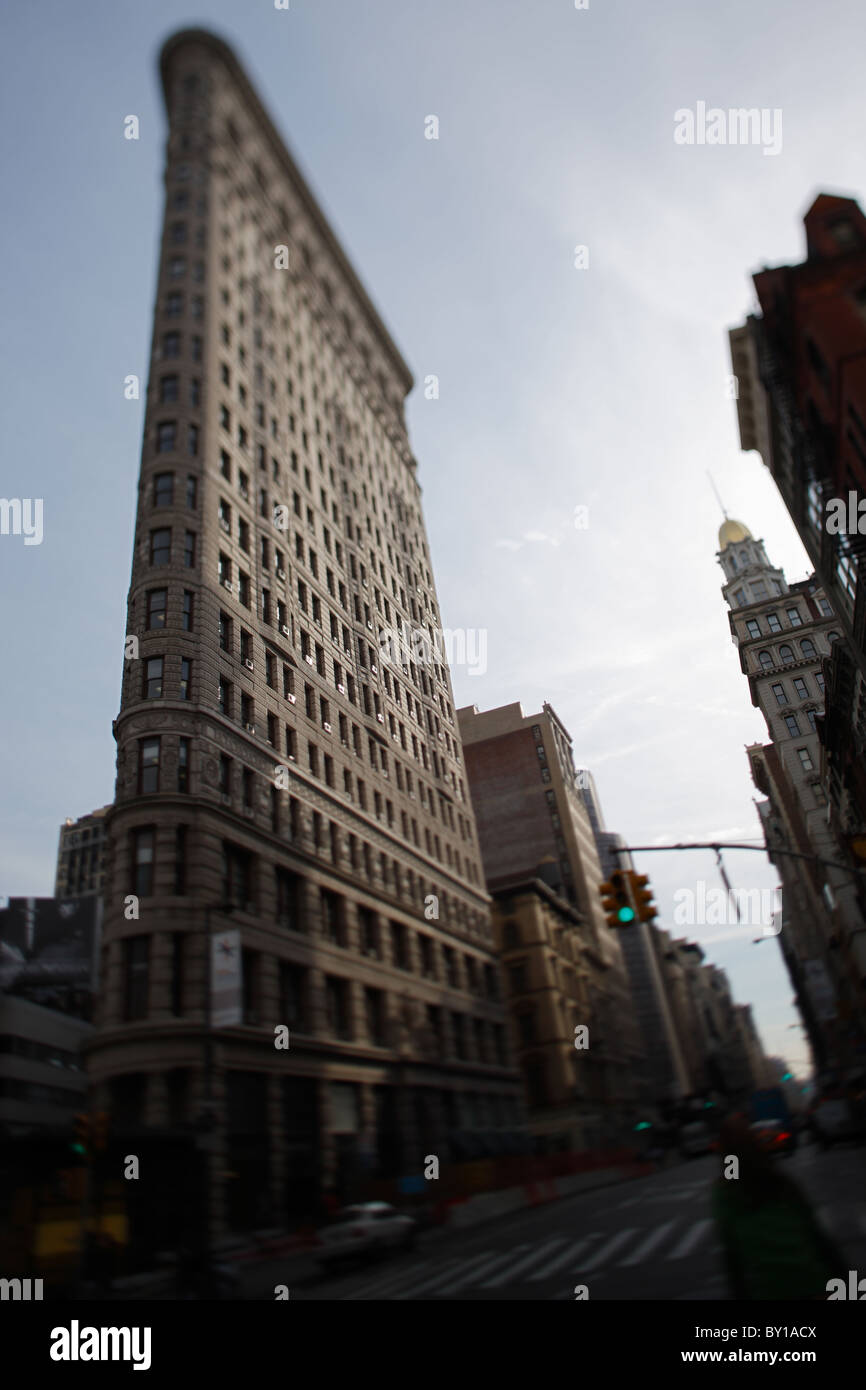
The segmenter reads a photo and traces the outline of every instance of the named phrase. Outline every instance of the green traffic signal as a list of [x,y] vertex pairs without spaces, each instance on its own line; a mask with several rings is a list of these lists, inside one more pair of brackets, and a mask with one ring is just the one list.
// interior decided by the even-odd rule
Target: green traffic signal
[[623,923],[631,923],[635,918],[635,911],[630,907],[626,906],[619,909],[617,915],[617,920]]
[[649,1122],[640,1122],[634,1127],[635,1131],[639,1131],[648,1129],[652,1127]]
[[86,1154],[86,1150],[83,1144],[75,1142],[70,1145],[71,1149],[73,1152],[82,1156]]

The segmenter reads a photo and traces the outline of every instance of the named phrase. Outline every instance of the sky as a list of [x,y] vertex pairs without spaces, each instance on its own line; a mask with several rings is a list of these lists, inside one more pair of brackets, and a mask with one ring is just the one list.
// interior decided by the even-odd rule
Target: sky
[[[570,0],[439,0],[292,0],[285,11],[264,0],[200,0],[194,11],[168,0],[87,0],[75,6],[49,0],[5,11],[1,141],[7,203],[0,238],[6,324],[0,378],[6,424],[0,495],[44,500],[43,544],[0,535],[0,605],[4,677],[0,685],[0,896],[52,894],[59,825],[113,799],[114,750],[142,424],[142,404],[124,399],[125,375],[146,377],[160,225],[164,120],[155,59],[169,33],[200,24],[232,44],[417,379],[407,405],[444,628],[486,633],[486,669],[452,668],[456,703],[486,709],[519,700],[527,714],[549,701],[572,734],[576,763],[594,771],[607,826],[637,845],[720,838],[762,843],[744,746],[768,737],[731,642],[715,551],[721,515],[706,475],[711,471],[729,514],[744,521],[793,583],[808,573],[806,556],[760,457],[740,453],[726,332],[754,308],[753,271],[804,259],[802,217],[819,190],[862,197],[862,12],[855,0],[726,0],[709,8],[687,0],[592,0],[580,11]],[[755,928],[675,926],[729,974],[737,1001],[752,1003],[765,1047],[806,1074],[807,1052],[776,941],[753,944]],[[774,143],[677,144],[675,113],[700,104],[777,112]],[[638,868],[651,874],[662,925],[672,926],[675,892],[720,887],[711,851],[638,855]],[[725,860],[735,888],[773,888],[779,879],[762,853],[732,852]],[[123,139],[124,117],[139,116],[140,140]],[[424,395],[427,377],[438,377],[438,398]]]

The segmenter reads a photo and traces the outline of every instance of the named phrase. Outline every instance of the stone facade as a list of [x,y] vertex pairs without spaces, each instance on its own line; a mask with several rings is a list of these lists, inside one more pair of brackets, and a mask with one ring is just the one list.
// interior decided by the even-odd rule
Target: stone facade
[[[864,1005],[862,978],[866,976],[865,933],[855,882],[845,864],[845,853],[828,819],[826,791],[821,778],[822,757],[819,724],[824,712],[825,662],[842,633],[825,592],[814,577],[789,586],[782,571],[770,564],[763,546],[742,523],[727,519],[720,530],[718,559],[726,577],[722,592],[730,608],[730,627],[750,689],[752,702],[764,715],[771,743],[747,748],[754,784],[770,799],[764,820],[768,851],[782,878],[782,917],[780,942],[819,1065],[854,1057],[857,1035],[848,1032]],[[837,995],[832,1017],[817,1014],[805,980],[819,965]]]
[[[209,35],[191,30],[167,42],[160,61],[169,121],[164,214],[117,739],[116,804],[110,816],[101,1027],[89,1061],[102,1104],[150,1127],[206,1127],[212,1231],[298,1213],[323,1188],[349,1196],[362,1176],[419,1174],[427,1151],[447,1157],[449,1129],[518,1129],[522,1096],[508,1048],[486,893],[447,668],[436,645],[439,613],[403,404],[412,377],[230,49]],[[207,930],[240,928],[243,951],[243,1022],[218,1032],[212,1066],[206,1065]],[[431,638],[424,654],[396,658],[380,633],[402,626]],[[280,1024],[291,1029],[287,1052],[273,1045]]]

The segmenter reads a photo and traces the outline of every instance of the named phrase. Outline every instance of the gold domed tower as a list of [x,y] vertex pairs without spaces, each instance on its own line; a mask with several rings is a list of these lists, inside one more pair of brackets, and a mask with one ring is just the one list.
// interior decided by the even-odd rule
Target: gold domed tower
[[785,594],[788,588],[783,572],[770,564],[762,540],[756,540],[746,525],[740,521],[726,516],[719,530],[719,547],[717,558],[725,573],[724,597],[731,607],[742,607],[765,598]]

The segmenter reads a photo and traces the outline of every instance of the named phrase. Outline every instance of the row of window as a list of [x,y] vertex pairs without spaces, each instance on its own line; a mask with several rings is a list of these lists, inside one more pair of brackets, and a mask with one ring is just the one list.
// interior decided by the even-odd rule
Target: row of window
[[[764,616],[769,634],[780,633],[783,629],[783,625],[777,612],[769,612]],[[759,618],[747,619],[746,626],[748,634],[752,639],[761,636],[763,632]],[[798,607],[790,607],[786,611],[790,627],[795,628],[803,625],[802,617]],[[822,598],[818,600],[822,615],[826,617],[832,617],[832,610],[827,600]]]
[[[793,665],[798,659],[809,660],[817,660],[818,653],[812,640],[804,637],[799,644],[799,654],[796,654],[794,648],[789,644],[780,644],[777,653],[765,649],[757,652],[757,659],[761,669],[767,670],[772,669],[780,665]],[[831,643],[839,634],[834,632],[828,634],[828,639]]]
[[[426,669],[434,670],[444,690],[448,690],[445,667],[431,658],[436,649],[433,637],[425,630],[425,653],[422,665],[408,658],[403,667],[417,688],[430,698],[437,700],[443,714],[453,723],[450,713],[450,703],[427,675]],[[331,640],[350,652],[349,630],[300,576],[297,580],[297,600],[300,611],[324,629],[326,613]],[[347,613],[352,613],[357,624],[376,632],[373,610],[358,594],[352,594],[352,610],[345,584],[326,566],[324,579],[328,592]],[[225,552],[219,552],[218,582],[230,592],[234,592],[233,559]],[[247,556],[251,551],[250,524],[240,515],[237,520],[237,543]],[[238,569],[238,597],[245,607],[251,607],[250,576]],[[228,535],[232,535],[232,510],[230,504],[221,497],[218,514],[221,529]],[[375,587],[376,607],[384,615],[387,631],[404,629],[391,627],[392,615],[389,601]],[[371,670],[377,672],[377,652],[359,636],[357,642],[360,665],[365,666],[365,648],[368,652]],[[275,572],[282,585],[289,579],[283,552],[275,549]],[[264,587],[261,596],[262,622],[272,622],[270,591]],[[270,571],[270,541],[261,536],[262,571],[267,575]],[[318,557],[311,547],[306,561],[311,573],[318,580]],[[304,539],[299,533],[296,538],[296,557],[304,564]],[[288,635],[283,607],[283,619],[278,618],[278,624]],[[399,625],[403,620],[395,609],[394,622]],[[386,670],[385,682],[390,695],[390,677]],[[439,716],[434,714],[436,732],[440,730]],[[431,717],[428,713],[428,723],[432,730]],[[413,633],[413,641],[421,641]]]
[[[170,378],[165,378],[172,383],[165,388],[168,395],[172,395],[177,388],[177,383]],[[175,344],[174,340],[170,340],[166,345],[168,351],[172,353],[177,345],[177,350],[179,350],[179,342]],[[170,231],[170,236],[172,240],[177,236],[181,236],[181,230],[175,226]],[[228,407],[224,407],[227,413],[224,417],[224,421],[227,427],[230,428],[232,423],[230,415],[228,412]],[[181,307],[179,300],[174,299],[171,303],[170,307],[172,312]],[[305,470],[305,482],[311,487],[311,480],[309,476],[309,470]],[[166,431],[166,437],[165,442],[167,448],[170,444],[170,431]],[[182,269],[181,266],[174,267],[179,275]],[[259,402],[259,406],[258,408],[263,417],[263,408]],[[224,362],[223,366],[225,369],[227,375],[228,373],[228,367]],[[375,511],[375,497],[372,500]],[[243,383],[238,383],[239,389],[240,389]],[[299,374],[302,367],[302,363],[299,369]],[[369,528],[369,517],[368,519],[368,530]],[[322,466],[320,458],[320,467]],[[165,422],[169,424],[172,422]],[[230,333],[229,336],[229,341],[230,339]],[[293,391],[293,386],[291,388]],[[427,577],[429,578],[429,573]],[[450,719],[450,712],[449,717]]]
[[53,1087],[33,1081],[26,1081],[8,1077],[0,1077],[0,1099],[11,1100],[30,1104],[62,1107],[68,1109],[82,1103],[83,1092],[76,1088]]
[[[438,905],[438,922],[456,924],[490,938],[487,915],[469,907],[464,901],[428,882],[381,851],[375,854],[369,843],[345,832],[345,857],[354,873],[362,874],[372,888],[376,874],[384,889],[411,904],[415,911],[432,898]],[[265,863],[255,854],[225,840],[222,849],[222,898],[257,916]],[[132,831],[130,845],[134,894],[141,899],[154,895],[156,866],[156,834],[154,826],[144,826]],[[276,898],[276,920],[280,925],[300,932],[308,929],[302,894],[303,878],[279,867],[273,869]],[[318,852],[328,847],[332,863],[342,862],[343,831],[316,811],[311,813],[311,836],[313,848]],[[187,827],[183,824],[176,829],[173,850],[173,896],[186,896]],[[297,842],[301,837],[300,803],[290,797],[290,837]],[[322,890],[322,911],[326,918],[330,910],[327,891]],[[345,907],[337,905],[337,921],[345,920]],[[357,907],[358,914],[363,926],[366,909]],[[280,795],[272,787],[272,800]]]
[[[793,686],[798,699],[807,699],[811,694],[806,676],[793,679]],[[790,704],[791,700],[783,682],[775,682],[771,688],[779,705]],[[820,671],[814,673],[814,678],[819,694],[823,695],[825,688],[825,683],[823,675]]]
[[[392,496],[390,500],[396,508],[401,526],[399,531],[392,518],[391,529],[395,541],[399,539],[414,552],[415,540],[405,534],[408,524],[421,521],[412,508],[407,509],[400,499]],[[413,620],[420,615],[420,610],[429,610],[436,617],[435,602],[420,589],[417,578],[407,564],[407,579],[420,601],[420,608],[417,614],[414,599],[410,594],[409,605],[412,611]],[[358,493],[350,490],[348,484],[343,478],[342,487],[347,511],[351,499],[353,515],[361,513]],[[382,546],[381,533],[368,514],[366,518],[366,531],[371,547],[375,536],[375,544],[380,550]],[[221,408],[221,424],[227,434],[232,434],[232,418],[230,408],[224,403]],[[249,433],[246,426],[238,425],[237,442],[244,450],[249,448]],[[375,493],[368,497],[366,483],[362,488],[363,500],[372,506],[374,515],[378,516]],[[225,386],[230,384],[232,373],[224,361],[221,365],[221,377]],[[256,406],[256,418],[260,428],[265,424],[264,406],[260,401]],[[289,412],[287,419],[289,434],[296,434],[297,426],[294,414]],[[224,345],[229,346],[231,342],[231,331],[225,323],[221,331]],[[400,566],[399,555],[395,557],[389,543],[387,547],[390,562],[399,570]],[[320,489],[320,501],[326,517],[328,513],[328,500],[324,489]],[[347,516],[345,522],[347,538],[353,540],[353,527],[351,517]],[[303,469],[305,485],[312,494],[313,490],[309,468]],[[270,417],[271,437],[278,438],[278,431],[276,417]],[[422,562],[420,568],[428,585],[432,585],[432,579],[428,568]],[[247,405],[246,389],[239,383],[238,390],[241,403]],[[302,430],[303,449],[309,449],[310,443],[307,430]],[[256,365],[257,385],[263,385],[262,366]],[[336,504],[331,502],[331,513],[334,523],[339,523]],[[292,451],[292,470],[298,474],[297,455]],[[294,387],[290,377],[286,384],[288,396],[293,396]],[[341,446],[337,452],[342,466],[347,459]],[[385,579],[384,564],[379,557],[379,568],[383,582]],[[335,471],[330,468],[331,487],[336,487]],[[239,347],[239,358],[244,365],[246,359],[243,348]],[[319,452],[319,467],[323,475],[325,470],[321,452]],[[302,395],[299,402],[302,415],[307,407]],[[260,463],[263,467],[264,446],[259,444]],[[271,397],[276,394],[276,383],[271,379]],[[307,508],[308,523],[314,524],[312,512]],[[383,497],[383,514],[387,525],[388,515]],[[355,538],[359,545],[363,543],[361,535],[356,533]],[[316,416],[316,434],[320,433],[320,423]],[[304,364],[299,364],[298,373],[302,374]],[[286,348],[286,357],[290,359],[290,349]],[[313,393],[315,399],[317,390],[314,384]],[[229,292],[223,289],[224,299]],[[296,501],[297,515],[301,514]],[[327,402],[324,410],[330,410]],[[393,577],[392,586],[396,597]],[[403,595],[405,608],[405,591]]]
[[[464,782],[439,753],[405,726],[402,720],[391,711],[384,709],[381,694],[362,680],[359,701],[356,679],[340,662],[332,660],[333,687],[366,715],[386,727],[390,736],[406,753],[410,751],[417,763],[449,784],[462,802],[466,799]],[[443,741],[451,739],[441,728],[438,718],[404,687],[386,670],[383,675],[385,687],[390,697],[401,710],[404,699],[407,712],[423,730],[426,723],[429,734]],[[301,656],[323,679],[327,679],[326,653],[322,644],[312,642],[308,634],[300,629]],[[219,646],[228,655],[234,655],[234,620],[222,609],[219,616]],[[233,717],[232,681],[226,676],[220,676],[218,706],[227,717]],[[358,639],[358,664],[374,676],[379,674],[374,651]],[[241,627],[241,659],[249,670],[255,670],[252,633]],[[294,618],[287,622],[285,605],[277,599],[275,614],[280,631],[294,642]],[[295,704],[294,676],[289,666],[283,661],[283,698]],[[265,650],[266,681],[272,689],[277,689],[276,672],[278,656]],[[247,607],[250,603],[249,576],[240,571],[238,578],[239,598]],[[262,589],[262,621],[270,624],[273,619],[270,590]],[[315,692],[312,686],[304,685],[308,717],[315,718]],[[221,575],[231,573],[221,554]],[[381,765],[387,769],[387,757],[382,749]],[[341,738],[348,748],[348,734],[342,731]],[[323,716],[322,725],[330,725],[330,717]],[[254,721],[242,716],[241,723],[248,724]],[[343,640],[348,642],[349,634],[344,627]],[[320,702],[329,708],[327,699],[320,696]],[[232,587],[231,581],[223,580],[224,587]],[[339,633],[335,632],[334,641],[339,646]],[[341,716],[341,731],[345,725],[345,716]]]
[[[408,735],[404,724],[388,711],[388,732],[406,753],[411,750],[414,760],[430,771],[431,764],[426,743],[410,731]],[[274,653],[265,650],[265,674],[267,686],[276,691],[278,661],[282,668],[282,697],[290,703],[296,703],[294,669]],[[304,682],[305,713],[309,719],[320,721],[325,732],[332,733],[330,699],[319,694],[317,710],[315,688]],[[352,704],[358,706],[356,680],[339,662],[333,661],[333,687]],[[219,647],[226,655],[235,656],[233,620],[226,612],[219,611]],[[361,684],[361,705],[365,714],[385,724],[381,700],[377,692]],[[248,671],[255,671],[253,634],[242,626],[240,630],[240,657]],[[388,757],[385,747],[368,735],[371,765],[388,777]],[[233,711],[232,682],[226,677],[220,677],[218,696],[219,709],[230,719]],[[321,677],[326,678],[325,652],[318,643],[315,647],[315,657],[304,645],[302,632],[302,653]],[[404,693],[408,713],[423,727],[424,708],[407,689]],[[349,720],[345,714],[339,713],[339,732],[343,746],[349,748]],[[401,703],[400,685],[385,672],[386,687],[397,705]],[[438,753],[433,749],[431,753],[434,776],[447,776],[447,768],[440,766]],[[357,725],[352,724],[354,754],[361,756],[361,732]],[[402,772],[400,762],[394,758],[397,783],[402,790]],[[426,803],[426,789],[419,777],[418,783],[422,803]],[[407,791],[413,793],[412,774],[406,768]],[[426,713],[431,735],[434,731],[429,709]],[[242,713],[241,722],[249,724],[255,721]],[[253,709],[251,698],[246,697],[248,711]],[[269,726],[277,717],[268,715]],[[269,741],[276,746],[276,739],[269,737]],[[365,664],[359,653],[360,665]],[[378,672],[373,663],[372,673]]]
[[40,1061],[56,1067],[79,1071],[83,1070],[80,1053],[60,1048],[52,1044],[8,1034],[0,1034],[0,1055],[11,1055],[35,1061]]
[[[178,738],[173,786],[167,787],[161,773],[161,736],[149,736],[138,741],[137,787],[138,795],[153,794],[170,790],[185,794],[190,792],[190,738]],[[355,800],[364,812],[370,811],[393,831],[397,824],[393,802],[376,791],[369,802],[365,783],[346,769],[343,774],[343,794],[350,800]],[[442,842],[438,834],[425,825],[423,829],[423,844],[428,854],[474,882],[479,878],[474,865],[446,840]],[[311,742],[308,746],[309,772],[335,789],[334,760]],[[226,805],[234,801],[236,793],[235,760],[223,753],[219,761],[219,791]],[[258,775],[246,766],[240,766],[241,806],[254,814],[258,806]],[[417,819],[400,810],[400,831],[405,842],[422,848],[422,835]],[[279,835],[284,829],[282,804],[278,788],[269,780],[271,830]],[[152,658],[145,665],[145,684],[162,689],[162,658]],[[184,658],[181,662],[180,699],[188,698],[191,663]],[[336,863],[340,860],[339,829],[329,821],[330,855]],[[295,730],[285,725],[287,755],[292,762],[297,760],[297,739]],[[322,816],[314,812],[314,845],[319,850],[326,842]],[[275,716],[268,715],[268,740],[279,753],[279,728]],[[290,835],[297,839],[298,803],[290,797]],[[440,800],[440,815],[455,829],[452,807]],[[429,800],[421,797],[430,815],[435,815],[432,791]],[[252,716],[252,706],[243,707],[250,698],[242,695],[242,715]],[[359,866],[352,855],[352,867],[357,870]]]
[[[142,661],[141,697],[149,700],[166,696],[164,655],[153,655]],[[166,627],[167,589],[150,590],[147,595],[147,626],[150,631]],[[310,719],[320,718],[325,733],[332,734],[330,702],[320,695],[317,708],[314,688],[305,682],[305,712]],[[225,717],[234,719],[236,711],[233,683],[221,675],[218,684],[218,707]],[[182,657],[180,663],[176,699],[192,699],[192,659]],[[387,750],[368,736],[371,766],[387,779],[390,775]],[[241,690],[239,713],[241,722],[248,731],[256,732],[254,698]],[[397,788],[414,798],[416,793],[412,773],[394,759]],[[187,590],[183,592],[182,630],[191,630],[194,616],[194,592]],[[281,752],[279,721],[273,711],[266,715],[267,742]],[[417,778],[417,792],[423,806],[436,815],[435,791]],[[226,614],[220,613],[220,648],[232,650],[232,621]],[[294,703],[294,673],[291,667],[282,662],[283,697]],[[242,628],[240,637],[241,659],[252,670],[252,633]],[[277,658],[271,653],[266,653],[266,677],[269,687],[276,689]],[[439,796],[440,814],[452,830],[456,830],[453,808],[446,798]],[[297,759],[296,733],[287,723],[285,749],[289,759]],[[343,746],[349,748],[349,720],[341,713],[339,717],[339,732]],[[411,734],[413,755],[426,766],[426,746]],[[314,775],[320,776],[318,749],[310,742],[309,765]],[[361,730],[352,722],[353,748],[357,757],[362,758]],[[335,785],[328,772],[333,760],[326,754],[324,767],[328,785]],[[401,723],[393,732],[407,749],[404,727]],[[351,797],[351,774],[344,773],[344,792]],[[359,801],[364,810],[366,805],[363,783],[359,783]],[[458,812],[461,833],[466,834],[468,824]],[[335,662],[335,677],[343,673]],[[372,713],[372,707],[368,704],[366,713]]]
[[[738,607],[747,606],[751,603],[762,601],[770,597],[766,582],[762,580],[752,580],[749,585],[748,589],[742,588],[735,590],[733,594],[734,601]],[[780,595],[782,590],[778,580],[771,580],[773,595]]]
[[[161,423],[158,427],[157,436],[159,449],[169,449],[176,446],[177,423],[170,421]],[[174,338],[169,335],[169,340],[163,342],[164,353],[174,354],[175,348],[179,352],[180,342],[175,343]],[[166,389],[170,396],[178,389],[177,378],[173,377],[163,378],[167,384]],[[227,475],[230,471],[230,461],[226,452],[222,451],[221,457],[223,470]],[[190,436],[190,449],[197,452],[198,440],[197,434]],[[300,500],[295,493],[294,500],[296,513],[300,516]],[[314,525],[314,515],[308,507],[308,522]],[[414,599],[409,598],[414,620],[416,614]],[[431,601],[430,608],[435,616],[435,606]],[[384,566],[380,560],[380,567],[384,579]],[[392,577],[392,585],[396,596],[396,584]],[[309,470],[305,470],[305,477],[309,482]],[[347,528],[351,528],[351,521],[347,518]],[[296,465],[296,455],[293,454],[293,465]],[[197,389],[194,385],[192,389],[194,397]],[[381,597],[377,592],[377,598],[381,605]],[[267,499],[265,505],[265,515],[267,512]],[[275,471],[278,466],[274,459]],[[334,521],[337,520],[335,507]],[[401,591],[405,600],[405,591]],[[387,598],[383,601],[387,606]],[[197,430],[194,426],[190,429]],[[244,443],[248,442],[245,438]]]
[[[167,230],[168,238],[171,242],[176,242],[186,238],[185,225],[180,223],[172,223]],[[181,275],[185,269],[182,258],[175,258],[169,265],[169,272],[172,277]],[[176,303],[172,302],[169,307],[172,313],[176,308]],[[199,239],[203,239],[203,229],[199,228]],[[228,299],[228,293],[224,288],[223,292],[224,298]],[[256,299],[262,299],[261,293],[259,292]],[[270,318],[273,319],[273,310],[270,310]],[[273,354],[273,348],[271,344],[269,351]],[[262,346],[261,342],[257,341],[257,346]],[[224,258],[228,266],[228,258]],[[228,230],[224,229],[224,236]]]
[[[368,986],[362,989],[363,1035],[353,1004],[352,979],[327,973],[322,979],[323,1010],[314,1009],[312,978],[307,968],[278,960],[278,1019],[267,1019],[263,1007],[264,955],[244,947],[241,964],[241,1015],[244,1026],[271,1025],[273,1021],[288,1027],[291,1033],[313,1033],[314,1018],[324,1018],[326,1034],[341,1041],[364,1041],[383,1048],[397,1045],[397,1018],[392,1023],[388,1015],[388,991]],[[423,1018],[426,1028],[438,1052],[455,1056],[460,1060],[477,1060],[498,1065],[508,1064],[504,1026],[435,1005],[425,1005]],[[123,939],[123,1013],[125,1021],[139,1021],[149,1016],[151,975],[150,960],[151,936],[136,936]],[[187,937],[180,933],[172,933],[171,1009],[174,1016],[182,1017],[188,1008],[184,960]],[[419,1028],[410,1028],[417,1038]]]

